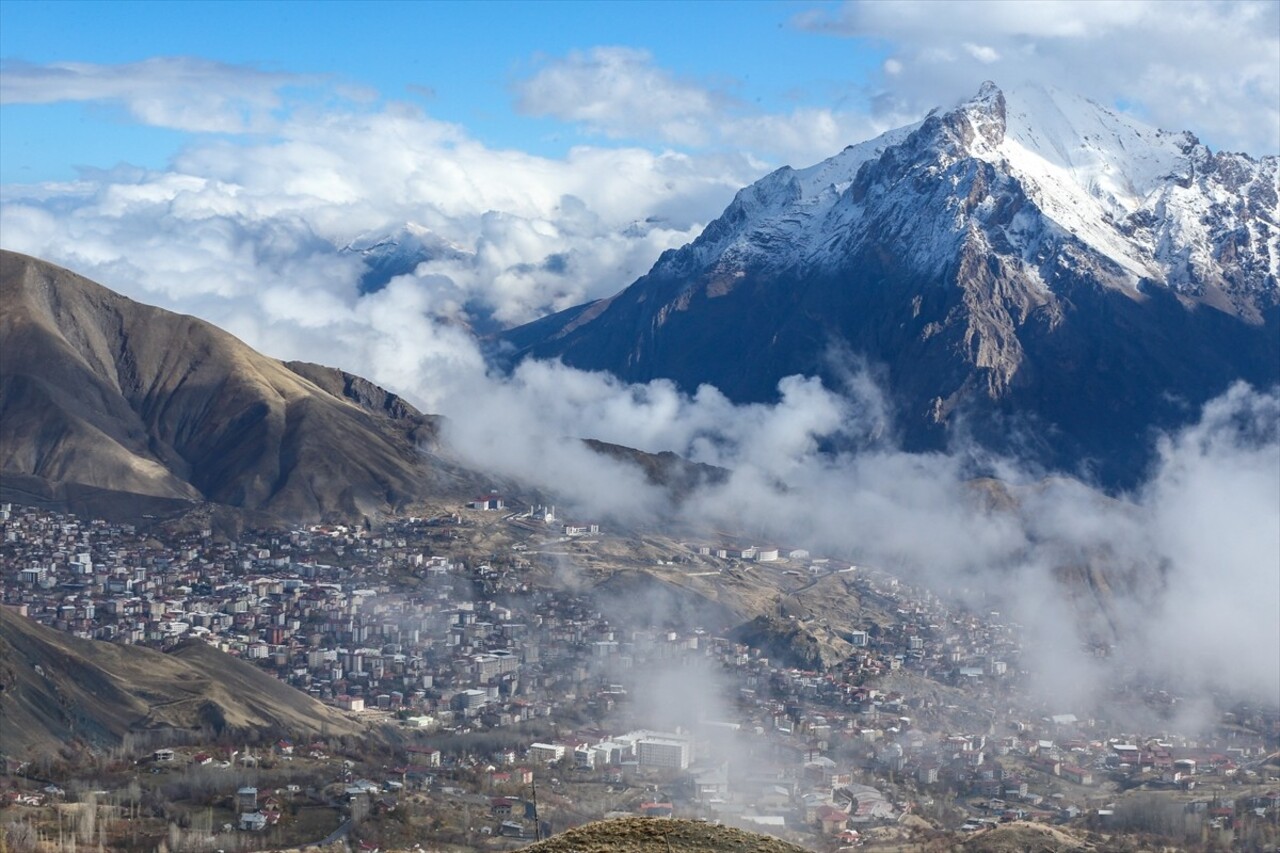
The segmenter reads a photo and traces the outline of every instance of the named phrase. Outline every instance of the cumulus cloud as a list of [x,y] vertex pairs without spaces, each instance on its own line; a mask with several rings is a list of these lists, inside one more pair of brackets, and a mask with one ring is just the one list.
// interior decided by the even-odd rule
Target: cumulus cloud
[[[201,60],[169,57],[115,66],[66,63],[45,66],[7,63],[2,83],[5,103],[42,103],[69,100],[118,102],[142,120],[197,131],[271,128],[270,136],[195,137],[164,170],[84,170],[73,183],[5,187],[0,217],[3,246],[63,264],[136,298],[207,317],[274,355],[321,360],[349,357],[315,334],[351,324],[365,273],[359,254],[342,248],[408,237],[426,250],[392,271],[408,278],[396,291],[409,292],[432,317],[464,324],[512,325],[618,291],[645,272],[662,251],[690,242],[740,188],[768,170],[766,164],[733,145],[687,153],[623,145],[576,147],[560,158],[487,147],[458,125],[438,120],[405,103],[368,108],[329,99],[322,108],[292,102],[279,110],[282,89],[302,79]],[[670,116],[714,127],[723,99],[678,80],[641,53],[604,49],[572,58],[566,78],[600,65],[597,101],[619,100],[623,115],[637,112],[624,95],[669,105]],[[773,140],[774,148],[813,148],[814,159],[840,149],[854,135],[824,110],[801,111],[799,119],[753,113],[732,118],[745,136]]]
[[[164,169],[84,170],[75,182],[5,187],[0,219],[4,247],[59,263],[136,299],[209,319],[271,355],[340,365],[405,392],[434,412],[484,369],[465,327],[479,318],[503,327],[616,292],[646,271],[662,251],[687,243],[763,165],[731,151],[693,154],[630,147],[576,147],[560,158],[486,147],[461,128],[401,103],[374,109],[291,109],[268,137],[196,138]],[[56,87],[34,73],[5,78],[10,99],[109,98],[130,91],[126,82],[142,72],[133,64],[97,75],[111,80]],[[342,250],[392,240],[422,248],[379,293],[361,294],[364,263],[359,252]],[[246,83],[247,98],[273,103]],[[162,78],[168,64],[148,68]],[[222,66],[202,68],[217,78]]]
[[818,106],[799,107],[787,113],[768,113],[743,102],[729,91],[678,77],[655,63],[649,52],[627,47],[597,47],[587,51],[574,51],[561,58],[546,58],[532,75],[515,83],[516,107],[526,114],[551,117],[578,124],[588,131],[615,139],[629,139],[697,147],[722,147],[748,151],[786,164],[804,166],[891,128],[889,122],[863,113]]
[[655,133],[664,140],[696,146],[707,142],[706,121],[723,108],[724,97],[683,79],[656,65],[647,51],[626,47],[603,46],[586,51],[573,51],[563,58],[547,61],[533,76],[516,84],[517,106],[523,112],[581,123],[596,131],[615,137],[643,137]]
[[1096,100],[1132,109],[1152,123],[1169,130],[1193,129],[1215,147],[1264,155],[1280,152],[1280,6],[1271,2],[1183,2],[1173,6],[1152,0],[1125,3],[995,0],[963,4],[908,1],[888,3],[851,0],[835,10],[810,10],[795,16],[794,23],[804,30],[888,42],[894,54],[886,63],[879,109],[898,115],[912,114],[968,96],[987,78],[1011,87],[1027,82],[1070,88]]
[[[75,183],[7,188],[0,216],[5,247],[59,262],[136,298],[195,313],[224,324],[254,303],[273,328],[271,335],[249,341],[278,355],[315,358],[316,353],[282,349],[288,323],[315,328],[329,315],[337,323],[356,302],[362,267],[358,256],[338,252],[355,239],[394,235],[407,227],[450,250],[432,253],[407,273],[434,314],[464,321],[463,306],[479,306],[501,324],[513,324],[617,291],[646,271],[663,250],[688,242],[761,167],[747,158],[729,152],[698,155],[623,148],[577,147],[560,159],[486,147],[457,127],[403,105],[372,111],[294,114],[267,140],[210,140],[190,144],[163,172],[124,168],[84,173]],[[288,309],[284,293],[301,306]]]
[[0,104],[44,104],[76,101],[117,103],[136,120],[147,125],[199,132],[235,133],[268,131],[276,125],[275,111],[282,107],[281,88],[316,82],[311,78],[180,56],[152,58],[130,63],[107,65],[79,62],[36,64],[9,59],[0,64]]
[[970,42],[966,42],[963,46],[968,53],[975,59],[985,64],[993,63],[997,61],[1001,58],[999,53],[992,47],[985,45],[980,45]]

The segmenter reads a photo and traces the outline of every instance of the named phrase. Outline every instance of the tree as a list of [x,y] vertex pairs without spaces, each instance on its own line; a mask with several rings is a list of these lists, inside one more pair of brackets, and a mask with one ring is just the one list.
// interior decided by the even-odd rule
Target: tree
[[0,844],[4,849],[13,853],[25,853],[36,850],[39,840],[37,831],[27,820],[19,821],[15,820],[6,825],[0,835]]
[[368,814],[370,809],[369,799],[367,795],[361,795],[353,798],[350,804],[350,812],[352,821],[358,825],[364,821]]
[[77,833],[80,843],[87,845],[93,842],[96,828],[97,808],[97,796],[91,792],[81,800],[80,809],[77,820]]

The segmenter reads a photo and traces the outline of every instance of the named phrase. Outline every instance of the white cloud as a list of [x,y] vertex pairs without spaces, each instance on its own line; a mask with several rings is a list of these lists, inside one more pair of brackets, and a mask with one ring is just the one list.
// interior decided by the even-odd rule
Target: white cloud
[[[0,210],[3,246],[60,263],[140,300],[204,317],[229,328],[271,355],[334,363],[391,382],[361,334],[375,300],[359,297],[360,260],[337,249],[364,235],[394,234],[407,225],[454,249],[418,267],[392,290],[410,307],[438,318],[465,319],[463,310],[513,324],[615,292],[645,272],[661,252],[689,241],[762,166],[735,153],[685,154],[631,148],[577,147],[560,159],[486,147],[455,125],[437,121],[406,105],[392,104],[381,110],[328,113],[294,112],[269,139],[199,140],[185,148],[166,171],[129,168],[84,173],[78,182],[6,188]],[[429,325],[425,334],[439,338],[443,331]],[[424,350],[440,357],[445,347]]]
[[705,123],[721,109],[718,96],[696,84],[681,80],[654,63],[649,52],[626,47],[597,47],[587,51],[573,51],[561,59],[547,61],[533,76],[516,84],[517,106],[522,112],[580,123],[611,137],[655,138],[686,145],[701,145],[707,141]]
[[189,57],[158,57],[131,63],[106,65],[78,62],[63,62],[40,65],[6,59],[0,66],[0,104],[45,104],[63,102],[107,102],[121,105],[135,119],[143,124],[189,131],[231,133],[268,131],[277,123],[273,113],[282,106],[281,88],[314,82],[309,78]]
[[[975,483],[965,454],[909,454],[881,444],[836,457],[817,452],[822,438],[864,436],[861,420],[882,418],[874,384],[862,376],[852,396],[840,396],[797,376],[783,381],[778,405],[734,405],[709,386],[685,396],[664,380],[636,386],[551,363],[525,362],[510,378],[475,380],[446,409],[454,413],[449,437],[470,461],[545,487],[585,512],[647,516],[668,511],[664,495],[577,444],[575,436],[589,436],[653,451],[671,449],[693,459],[731,468],[731,479],[684,502],[683,521],[892,569],[976,607],[999,609],[1026,629],[1024,667],[1031,668],[1039,694],[1064,711],[1091,713],[1110,702],[1110,688],[1134,671],[1188,698],[1224,688],[1242,696],[1273,699],[1280,687],[1280,396],[1239,386],[1206,406],[1200,422],[1165,439],[1153,478],[1128,502],[1115,501],[1071,480],[1040,480],[1003,463],[1011,498],[994,511],[984,498],[989,487]],[[1109,658],[1095,658],[1085,641],[1113,644]]]
[[1010,0],[964,3],[942,3],[907,0],[891,3],[850,0],[833,13],[818,9],[797,15],[795,24],[811,31],[886,41],[894,48],[893,67],[886,66],[881,107],[903,115],[915,113],[971,95],[985,78],[1009,87],[1032,81],[1075,91],[1101,102],[1126,104],[1152,123],[1169,130],[1193,130],[1216,147],[1262,155],[1280,152],[1280,4],[1259,0],[1166,3],[1149,0],[1119,3],[1102,0],[1027,3]]
[[992,47],[984,45],[978,45],[971,42],[966,42],[963,46],[972,57],[985,64],[990,64],[996,62],[1001,58],[999,53]]
[[819,106],[799,107],[788,113],[768,113],[745,104],[730,93],[678,77],[655,63],[649,52],[623,47],[599,47],[586,51],[574,51],[562,58],[547,58],[533,75],[516,83],[517,107],[526,114],[552,117],[582,125],[587,130],[610,138],[654,141],[689,147],[718,147],[751,152],[792,165],[805,166],[891,128],[886,122],[873,120],[863,112],[841,111]]

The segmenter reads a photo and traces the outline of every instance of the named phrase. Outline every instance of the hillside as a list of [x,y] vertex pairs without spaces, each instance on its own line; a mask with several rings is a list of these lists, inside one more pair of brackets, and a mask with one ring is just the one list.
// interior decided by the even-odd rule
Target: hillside
[[261,511],[290,520],[375,516],[427,495],[472,492],[477,482],[438,453],[436,420],[367,381],[330,368],[297,363],[287,365],[261,355],[226,332],[200,320],[136,303],[69,271],[23,255],[3,251],[0,256],[0,462],[7,499],[55,505],[132,508],[139,514],[204,501]]
[[55,751],[59,745],[77,738],[95,746],[119,745],[126,733],[169,729],[200,730],[218,734],[253,731],[259,736],[286,732],[300,734],[354,734],[362,729],[341,713],[280,682],[247,663],[202,644],[191,644],[168,655],[148,648],[80,639],[41,625],[0,606],[0,753],[21,758]]
[[648,453],[631,448],[588,438],[583,443],[593,451],[604,456],[630,464],[640,469],[650,484],[665,489],[677,503],[682,501],[702,486],[719,485],[728,480],[730,472],[725,469],[710,465],[692,462],[670,451]]
[[521,849],[527,853],[808,853],[805,848],[767,836],[728,827],[690,820],[642,818],[623,818],[590,823]]

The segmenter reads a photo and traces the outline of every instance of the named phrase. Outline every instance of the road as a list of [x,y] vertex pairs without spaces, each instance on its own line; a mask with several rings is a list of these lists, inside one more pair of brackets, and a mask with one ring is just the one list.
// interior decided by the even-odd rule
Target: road
[[354,825],[354,821],[348,818],[331,834],[319,842],[317,846],[324,847],[337,842],[343,839],[347,836]]

